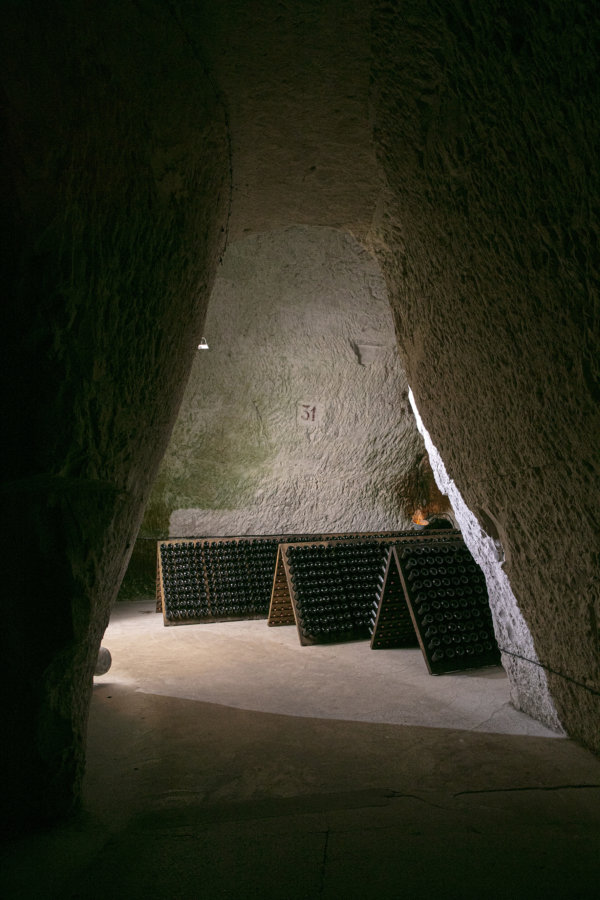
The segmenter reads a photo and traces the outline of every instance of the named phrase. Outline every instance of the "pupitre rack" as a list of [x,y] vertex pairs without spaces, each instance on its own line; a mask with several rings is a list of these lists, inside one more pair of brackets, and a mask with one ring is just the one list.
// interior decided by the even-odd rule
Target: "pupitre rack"
[[433,541],[420,545],[395,545],[389,550],[380,601],[370,644],[375,649],[413,645],[418,641],[430,673],[435,674],[500,664],[500,655],[495,638],[484,575],[463,543]]
[[[156,610],[163,613],[165,625],[181,625],[226,620],[261,618],[267,617],[271,598],[278,546],[283,541],[298,543],[320,540],[322,535],[263,535],[210,538],[172,539],[158,542],[157,549]],[[342,540],[353,535],[329,535],[330,540]],[[399,533],[388,533],[386,538]],[[353,537],[366,537],[362,533]]]
[[431,674],[497,664],[501,658],[495,641],[484,576],[466,548],[459,531],[446,529],[426,532],[363,533],[180,539],[159,542],[157,558],[157,611],[162,611],[165,626],[240,619],[267,618],[270,626],[296,625],[302,646],[370,639],[372,649],[420,646]]
[[367,639],[371,636],[383,590],[389,546],[428,542],[436,538],[443,543],[461,541],[460,532],[445,530],[426,535],[416,531],[384,534],[330,536],[320,541],[279,544],[268,624],[274,626],[288,624],[297,624],[300,642],[305,645]]
[[157,560],[157,611],[162,611],[165,625],[181,625],[222,620],[264,618],[268,611],[278,544],[278,538],[271,536],[253,538],[182,539],[158,542]]

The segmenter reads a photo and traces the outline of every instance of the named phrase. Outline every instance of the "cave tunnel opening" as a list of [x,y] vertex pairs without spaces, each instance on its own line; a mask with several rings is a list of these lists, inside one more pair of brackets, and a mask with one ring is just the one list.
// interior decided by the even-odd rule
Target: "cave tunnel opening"
[[[384,279],[376,259],[348,234],[325,227],[293,226],[251,236],[232,243],[226,252],[209,301],[204,329],[210,349],[196,356],[175,427],[153,488],[120,600],[148,600],[155,592],[157,540],[194,537],[207,539],[229,535],[330,534],[408,530],[425,515],[453,515],[449,500],[438,490],[408,398],[409,389],[396,346],[393,320]],[[275,678],[278,686],[266,691],[245,653],[208,654],[217,666],[212,687],[203,679],[209,697],[219,696],[217,685],[235,678],[225,660],[238,666],[239,696],[226,692],[232,704],[290,713],[299,707],[306,715],[308,695],[318,699],[314,678],[304,676],[304,685],[291,669]],[[435,714],[427,708],[427,695],[392,683],[386,700],[377,698],[377,716],[401,718],[404,699],[411,707],[407,720],[415,720],[415,709],[421,707],[421,722],[435,722]],[[494,673],[483,671],[480,685],[471,680],[465,688],[473,697],[474,717],[500,728],[531,728],[516,715],[512,723],[496,711],[481,709],[483,695]],[[344,717],[368,716],[361,694],[376,697],[375,673],[345,694]],[[191,667],[171,672],[167,682],[185,696],[198,696]],[[313,714],[340,707],[340,679],[320,677],[332,692],[322,709],[316,702]],[[203,636],[211,643],[217,632],[201,635],[202,626],[194,626],[200,645],[192,655],[197,665]],[[508,686],[496,697],[501,710],[508,702]],[[239,625],[229,628],[237,643],[244,632]],[[165,662],[156,660],[156,670],[164,673]],[[160,679],[153,679],[153,689],[161,693]],[[438,725],[453,720],[441,713]],[[258,640],[255,624],[247,634]],[[141,627],[149,622],[132,614]],[[147,652],[157,652],[151,640]],[[301,695],[304,705],[293,702]]]

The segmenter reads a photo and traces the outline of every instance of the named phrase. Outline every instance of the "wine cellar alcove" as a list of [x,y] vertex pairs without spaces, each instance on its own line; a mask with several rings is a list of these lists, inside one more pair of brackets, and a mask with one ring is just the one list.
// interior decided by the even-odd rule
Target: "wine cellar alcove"
[[[2,399],[3,693],[2,896],[315,898],[596,896],[600,732],[599,481],[599,21],[592,6],[556,0],[486,3],[475,0],[221,0],[8,0],[1,11],[2,261],[5,298]],[[187,575],[165,561],[171,621],[155,612],[157,545],[277,537],[272,571],[244,590],[258,595],[242,610],[243,553],[226,563],[217,601],[214,562],[197,554]],[[405,552],[391,534],[425,535],[436,516],[459,532],[470,559]],[[336,536],[367,544],[389,535],[376,610],[358,595],[373,590],[368,551],[328,549]],[[486,665],[436,673],[434,666],[487,653]],[[264,590],[270,578],[279,584],[279,610],[265,608]],[[101,644],[112,653],[112,666],[94,676]]]

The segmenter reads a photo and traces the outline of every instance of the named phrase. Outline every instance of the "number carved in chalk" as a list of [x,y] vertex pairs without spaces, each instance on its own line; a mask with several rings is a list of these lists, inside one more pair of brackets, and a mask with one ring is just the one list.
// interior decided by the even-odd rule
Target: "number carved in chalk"
[[319,403],[312,401],[306,402],[298,401],[297,406],[296,420],[298,425],[303,428],[308,428],[310,431],[320,426],[322,415],[322,410]]

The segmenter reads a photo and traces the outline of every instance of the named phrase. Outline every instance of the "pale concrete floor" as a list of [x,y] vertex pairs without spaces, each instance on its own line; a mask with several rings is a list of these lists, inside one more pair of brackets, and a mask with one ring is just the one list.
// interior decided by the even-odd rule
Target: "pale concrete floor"
[[488,669],[457,676],[429,677],[419,651],[370,651],[367,644],[301,648],[293,628],[270,629],[261,621],[165,629],[149,603],[118,604],[104,642],[114,656],[111,671],[96,680],[90,720],[88,761],[83,814],[71,824],[11,845],[3,858],[2,897],[79,898],[232,898],[236,900],[335,900],[348,898],[597,898],[600,835],[600,761],[574,743],[554,735],[509,707],[507,682],[501,670]]
[[269,627],[265,620],[164,627],[153,602],[117,604],[103,642],[114,658],[111,670],[101,681],[131,686],[139,691],[251,710],[297,716],[437,727],[556,738],[556,734],[511,706],[507,676],[499,666],[436,677],[429,675],[420,649],[371,650],[368,642],[301,647],[295,627]]

